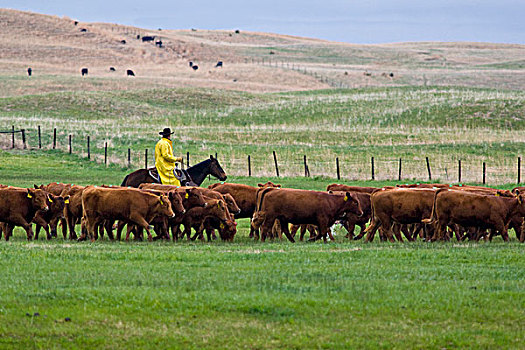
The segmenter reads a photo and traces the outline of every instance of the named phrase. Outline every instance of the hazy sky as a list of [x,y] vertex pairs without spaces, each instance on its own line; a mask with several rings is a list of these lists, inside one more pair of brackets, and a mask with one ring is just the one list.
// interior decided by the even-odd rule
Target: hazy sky
[[412,0],[399,0],[353,1],[331,0],[316,1],[308,0],[261,0],[257,1],[225,0],[108,0],[0,0],[0,7],[17,9],[74,18],[81,21],[121,23],[145,28],[182,29],[194,28],[205,29],[234,29],[280,33],[354,43],[375,43],[417,41],[477,41],[525,44],[525,0],[519,0],[442,0],[438,1]]

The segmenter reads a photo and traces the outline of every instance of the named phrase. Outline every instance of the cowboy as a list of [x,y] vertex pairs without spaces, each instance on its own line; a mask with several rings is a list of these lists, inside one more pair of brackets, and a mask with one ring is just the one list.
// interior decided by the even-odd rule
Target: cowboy
[[182,157],[174,157],[173,152],[171,137],[173,133],[170,128],[164,128],[164,130],[158,134],[163,136],[157,143],[155,147],[155,165],[159,175],[162,184],[174,185],[179,186],[181,185],[179,180],[175,177],[174,172],[176,162],[182,162]]

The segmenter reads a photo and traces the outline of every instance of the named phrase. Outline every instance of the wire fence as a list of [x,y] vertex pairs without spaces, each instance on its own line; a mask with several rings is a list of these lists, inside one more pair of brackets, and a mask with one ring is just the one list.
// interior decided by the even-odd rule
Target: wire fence
[[[327,160],[323,154],[295,154],[288,152],[273,151],[242,155],[237,153],[219,154],[213,152],[229,175],[265,177],[314,177],[321,176],[341,180],[358,180],[433,181],[452,183],[463,182],[494,184],[521,183],[521,157],[512,157],[493,159],[488,158],[484,161],[465,159],[450,159],[425,157],[395,158],[378,157],[373,155],[350,159],[348,155],[336,156]],[[50,134],[43,135],[40,125],[36,130],[24,129],[17,129],[13,126],[10,130],[0,130],[0,146],[5,149],[29,149],[58,150],[62,152],[77,155],[88,160],[108,165],[114,164],[130,168],[145,168],[154,166],[154,148],[137,149],[132,148],[112,147],[112,141],[93,140],[90,136],[80,136],[59,132],[55,127]],[[205,150],[183,153],[183,168],[209,157],[210,152]]]

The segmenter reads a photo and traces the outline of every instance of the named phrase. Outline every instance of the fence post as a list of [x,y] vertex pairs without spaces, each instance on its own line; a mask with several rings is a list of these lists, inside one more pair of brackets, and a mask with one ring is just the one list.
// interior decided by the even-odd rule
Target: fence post
[[430,182],[432,179],[431,174],[431,170],[429,162],[429,158],[427,156],[426,158],[426,162],[428,174],[429,180]]
[[131,152],[129,147],[128,149],[128,167],[132,166],[131,165]]
[[403,159],[399,158],[399,166],[398,177],[398,181],[401,181],[402,167],[402,160]]
[[336,165],[337,179],[340,180],[340,171],[339,160],[337,156],[336,159]]
[[70,133],[69,138],[69,154],[72,154],[72,136]]
[[310,175],[310,174],[307,163],[307,158],[305,154],[304,157],[304,163],[305,177],[309,177]]
[[462,176],[461,169],[461,159],[459,159],[458,162],[458,183],[461,183],[461,174]]
[[517,174],[518,174],[517,178],[517,182],[518,184],[521,183],[521,157],[518,157],[517,170]]
[[22,136],[23,148],[26,149],[27,149],[26,140],[25,129],[21,129]]
[[15,148],[15,128],[13,124],[12,127],[12,148]]
[[105,151],[104,160],[104,164],[107,165],[107,142],[105,142]]
[[251,173],[251,158],[249,154],[248,157],[248,175],[250,178],[252,174]]
[[53,139],[53,149],[56,149],[56,137],[57,135],[56,128],[54,128]]
[[371,157],[371,170],[372,180],[375,180],[375,172],[374,161],[374,157]]
[[88,134],[87,139],[87,148],[88,160],[90,160],[90,137]]
[[188,151],[186,157],[187,155],[187,162],[186,166],[189,167],[190,167],[190,154]]
[[486,164],[487,163],[483,162],[483,184],[486,184]]
[[276,176],[279,177],[279,172],[277,160],[276,153],[277,152],[273,151],[273,154],[275,166],[276,172]]
[[148,149],[145,149],[145,169],[149,168],[148,167]]
[[41,127],[39,124],[38,129],[38,135],[39,149],[41,149]]

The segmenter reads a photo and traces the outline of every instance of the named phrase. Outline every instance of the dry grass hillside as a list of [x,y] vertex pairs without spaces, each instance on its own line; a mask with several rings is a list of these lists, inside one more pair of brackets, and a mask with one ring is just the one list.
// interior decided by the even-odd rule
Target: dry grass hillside
[[[523,89],[525,85],[525,45],[474,43],[408,43],[373,45],[356,45],[267,33],[197,30],[150,30],[108,23],[76,23],[71,19],[0,8],[0,78],[3,82],[0,88],[0,96],[8,96],[70,90],[121,90],[162,87],[203,87],[260,92],[301,90],[340,87],[435,85],[471,86],[512,89]],[[163,42],[163,48],[136,38],[149,35]],[[89,67],[89,76],[82,79],[79,72],[82,67]],[[26,67],[32,67],[34,73],[31,80],[26,78]],[[125,69],[133,69],[136,78],[126,78]],[[190,60],[200,68],[196,72],[189,67]],[[223,68],[214,68],[218,60],[225,62]],[[116,72],[110,72],[109,67],[115,67]]]

